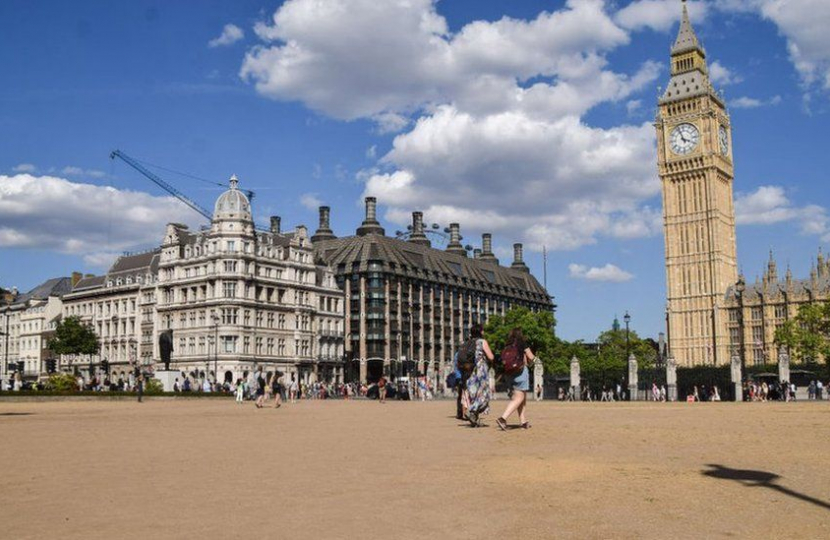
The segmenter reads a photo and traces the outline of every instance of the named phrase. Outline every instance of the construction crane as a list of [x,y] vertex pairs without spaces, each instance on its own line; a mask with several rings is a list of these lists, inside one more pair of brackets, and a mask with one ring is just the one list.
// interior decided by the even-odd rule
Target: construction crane
[[[213,218],[212,213],[188,197],[183,193],[173,186],[166,182],[150,171],[137,160],[116,149],[111,152],[110,157],[112,159],[119,158],[160,187],[184,203],[189,207],[203,216],[210,222]],[[241,190],[251,202],[255,194],[252,190]],[[225,188],[224,184],[207,180],[189,175],[185,175]],[[255,226],[255,230],[262,232],[269,232],[269,229]]]
[[110,153],[110,159],[119,158],[143,175],[166,191],[178,199],[210,221],[212,218],[212,213],[191,199],[174,187],[166,182],[150,171],[134,159],[117,149]]

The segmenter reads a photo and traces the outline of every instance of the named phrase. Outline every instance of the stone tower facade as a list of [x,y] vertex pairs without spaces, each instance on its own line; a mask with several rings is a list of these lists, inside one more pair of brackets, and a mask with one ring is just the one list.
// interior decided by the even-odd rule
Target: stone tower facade
[[729,362],[729,339],[723,306],[727,289],[737,281],[735,222],[733,199],[733,171],[730,119],[722,97],[713,88],[709,78],[705,52],[690,23],[687,7],[684,1],[679,33],[671,51],[671,78],[659,101],[659,108],[655,122],[658,148],[658,168],[662,183],[667,289],[667,316],[670,349],[679,365],[722,364]]

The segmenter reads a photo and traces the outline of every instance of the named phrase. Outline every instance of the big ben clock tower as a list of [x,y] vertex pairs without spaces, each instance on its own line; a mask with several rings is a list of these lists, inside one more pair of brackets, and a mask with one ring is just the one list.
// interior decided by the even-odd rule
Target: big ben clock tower
[[709,79],[705,53],[692,27],[685,2],[678,36],[671,50],[671,78],[665,91],[660,98],[656,121],[659,173],[662,185],[667,287],[667,317],[670,349],[679,365],[723,364],[729,361],[728,338],[723,304],[727,288],[737,282],[737,272],[730,119],[723,100],[714,90]]

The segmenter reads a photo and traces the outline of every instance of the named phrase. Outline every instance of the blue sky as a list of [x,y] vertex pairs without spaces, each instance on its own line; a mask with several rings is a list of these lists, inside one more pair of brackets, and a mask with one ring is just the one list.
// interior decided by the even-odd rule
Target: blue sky
[[[537,277],[542,278],[541,246],[548,247],[548,286],[558,305],[559,333],[569,339],[591,339],[628,309],[638,332],[654,336],[662,330],[664,297],[663,243],[652,122],[658,88],[668,80],[668,51],[677,30],[679,0],[599,1],[414,1],[408,2],[334,1],[132,2],[37,2],[7,0],[0,5],[0,283],[26,290],[48,278],[77,270],[99,274],[120,251],[153,247],[170,219],[199,223],[198,217],[126,166],[107,157],[114,147],[154,164],[221,182],[234,173],[257,194],[253,206],[260,222],[278,213],[287,227],[302,223],[315,227],[317,202],[331,205],[334,232],[349,235],[362,219],[362,196],[377,195],[387,231],[403,228],[413,210],[425,210],[427,221],[460,221],[466,242],[479,243],[480,234],[491,230],[501,259],[508,262],[513,241],[525,242],[525,257]],[[740,264],[750,281],[762,270],[772,247],[782,269],[790,262],[795,276],[806,276],[819,245],[830,245],[827,192],[830,67],[830,3],[819,0],[723,0],[690,4],[696,30],[705,47],[716,86],[724,89],[732,116]],[[211,207],[220,189],[189,177],[156,171],[205,207]]]

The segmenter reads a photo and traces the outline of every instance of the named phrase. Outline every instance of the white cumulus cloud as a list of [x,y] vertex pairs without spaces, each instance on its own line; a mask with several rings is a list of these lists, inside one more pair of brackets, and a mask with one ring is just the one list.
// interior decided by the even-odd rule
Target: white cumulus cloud
[[[631,30],[638,30],[646,28],[662,32],[670,30],[680,19],[682,12],[676,0],[635,0],[615,13],[615,21],[624,28]],[[699,23],[704,20],[708,12],[708,4],[698,1],[689,2],[689,16],[693,23]]]
[[798,224],[803,234],[812,234],[821,236],[826,240],[830,235],[830,218],[825,207],[813,204],[802,206],[797,206],[789,199],[784,188],[780,186],[762,186],[749,193],[737,193],[735,201],[736,220],[739,225],[766,225],[792,221]]
[[569,265],[569,274],[571,278],[591,281],[606,282],[616,282],[616,283],[629,281],[634,278],[634,275],[614,265],[609,263],[601,267],[589,267],[585,265],[573,263]]
[[733,108],[746,109],[757,108],[767,106],[772,106],[780,104],[781,100],[780,96],[776,95],[768,99],[761,99],[744,96],[739,97],[730,101],[729,103]]
[[213,39],[208,42],[208,47],[213,48],[231,45],[243,39],[244,37],[244,31],[239,27],[233,24],[226,24],[223,28],[222,33],[218,37]]
[[723,65],[719,61],[715,60],[709,64],[709,73],[711,81],[716,85],[720,85],[724,86],[737,83],[742,81],[742,78],[735,73],[730,69]]
[[[290,0],[276,11],[270,24],[257,24],[256,34],[268,43],[250,49],[239,72],[243,78],[255,84],[257,91],[272,99],[302,101],[309,107],[339,119],[379,118],[386,127],[399,125],[399,118],[384,115],[409,113],[425,105],[461,99],[470,102],[485,107],[518,97],[516,82],[538,76],[597,77],[604,62],[595,54],[628,42],[628,36],[606,15],[602,0],[568,0],[566,8],[552,13],[542,13],[530,22],[506,17],[494,22],[475,21],[450,35],[446,20],[437,12],[434,0],[333,0],[325,3],[314,0]],[[607,81],[595,80],[604,88]]]
[[316,210],[323,204],[322,200],[318,197],[316,193],[305,193],[300,198],[300,203],[306,208],[310,210]]
[[12,172],[23,173],[32,173],[36,171],[36,166],[32,164],[28,163],[22,163],[12,168]]
[[84,176],[92,178],[104,178],[108,175],[103,171],[92,169],[84,169],[80,167],[74,166],[67,166],[61,169],[60,173],[67,176]]
[[787,39],[790,58],[806,85],[818,85],[825,90],[830,90],[830,33],[827,28],[830,23],[830,3],[826,0],[757,0],[761,13],[776,24],[779,30]]
[[659,193],[653,126],[648,123],[597,128],[586,123],[582,117],[599,103],[620,102],[635,115],[642,103],[636,95],[656,82],[663,65],[647,61],[628,74],[612,70],[606,54],[629,42],[628,33],[615,22],[602,0],[568,0],[562,8],[524,20],[505,17],[495,21],[474,21],[453,32],[436,8],[442,5],[432,0],[330,0],[290,0],[277,9],[270,21],[254,28],[263,43],[248,50],[239,72],[261,95],[278,100],[297,100],[321,114],[344,120],[363,118],[375,122],[380,133],[397,133],[390,150],[374,165],[356,174],[366,184],[364,195],[377,196],[389,220],[404,226],[416,208],[436,222],[459,221],[468,233],[493,232],[502,241],[524,240],[530,249],[574,249],[597,241],[600,236],[627,238],[656,234],[650,214],[643,204]]
[[194,213],[173,197],[156,197],[146,193],[73,182],[59,177],[18,174],[13,176],[0,175],[0,246],[49,250],[86,256],[90,260],[101,260],[102,253],[115,253],[128,249],[158,245],[163,235],[165,223],[173,221],[195,224]]

